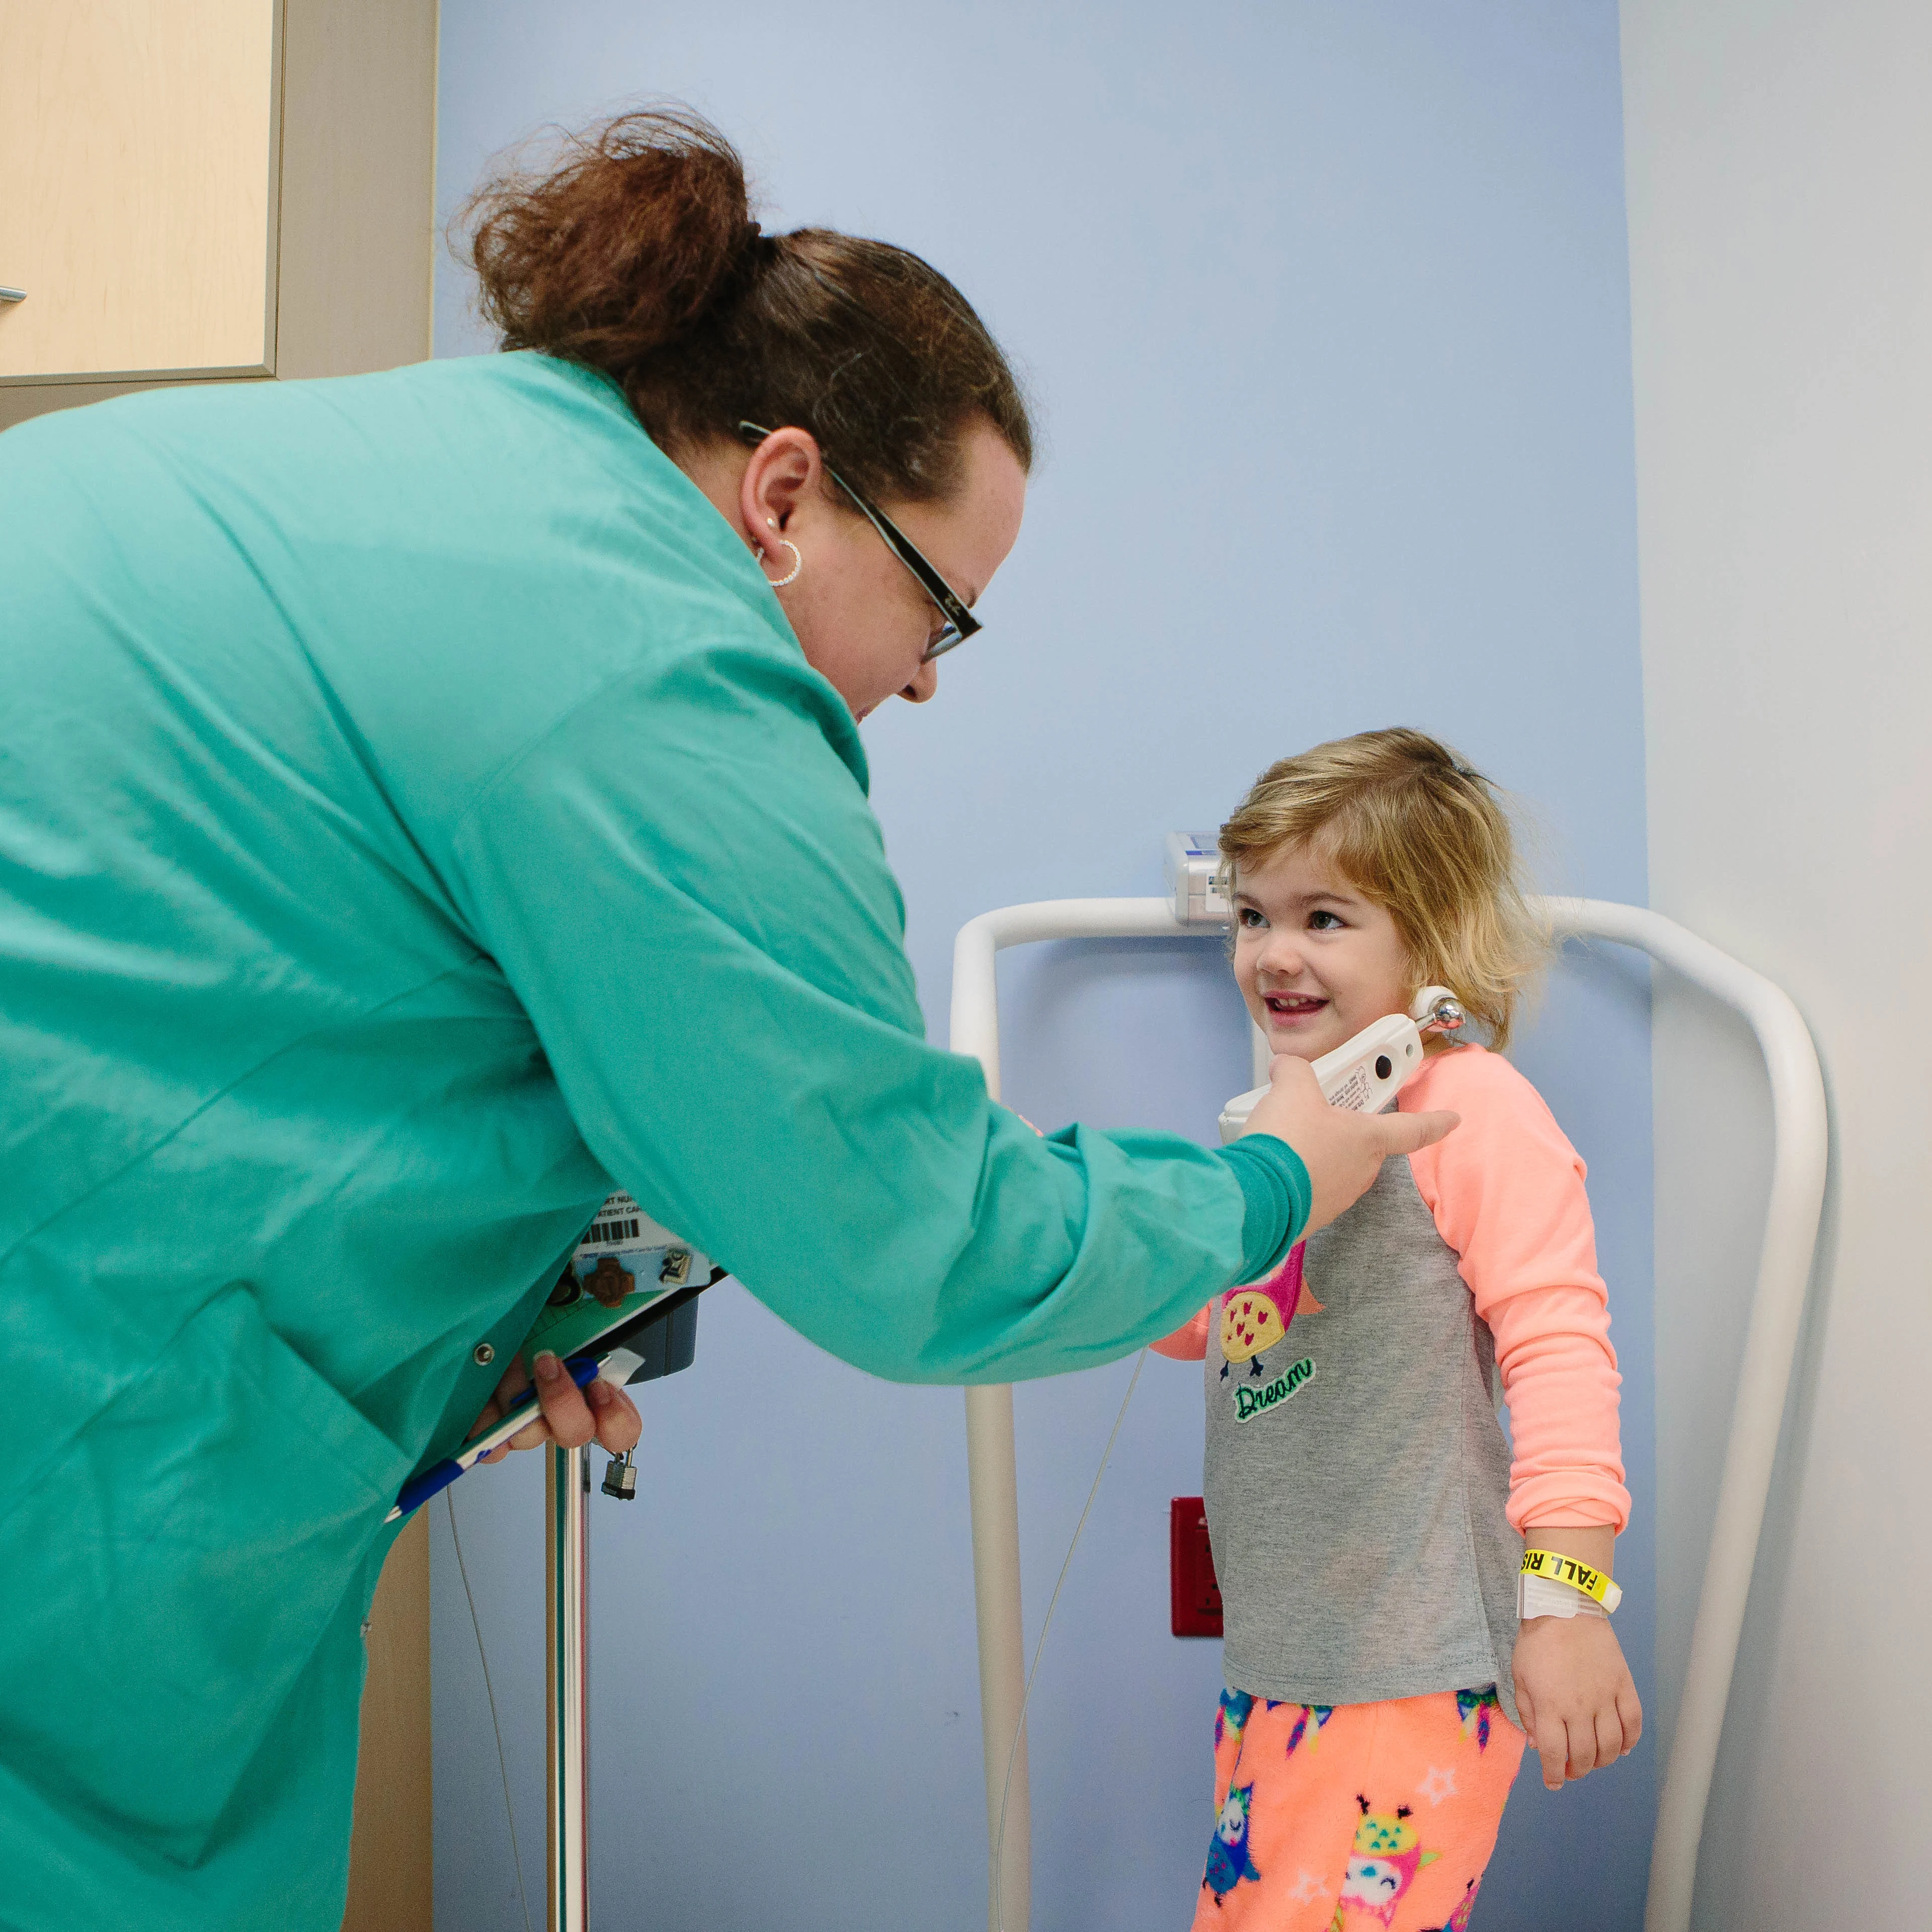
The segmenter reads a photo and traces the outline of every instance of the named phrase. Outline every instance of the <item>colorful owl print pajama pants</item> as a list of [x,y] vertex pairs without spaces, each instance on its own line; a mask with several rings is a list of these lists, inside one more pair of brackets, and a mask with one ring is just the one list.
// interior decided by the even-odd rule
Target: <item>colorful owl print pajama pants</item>
[[1503,1714],[1492,1688],[1338,1707],[1272,1702],[1232,1690],[1223,1694],[1216,1728],[1216,1816],[1192,1932],[1466,1932],[1526,1740]]

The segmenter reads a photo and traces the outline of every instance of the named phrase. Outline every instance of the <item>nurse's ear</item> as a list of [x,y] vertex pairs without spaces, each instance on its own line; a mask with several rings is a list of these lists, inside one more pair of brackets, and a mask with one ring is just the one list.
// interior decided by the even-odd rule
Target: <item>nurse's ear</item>
[[786,533],[800,506],[820,496],[824,472],[821,454],[816,440],[807,430],[795,427],[776,430],[752,451],[740,482],[739,507],[748,537],[764,548],[772,548],[771,538]]

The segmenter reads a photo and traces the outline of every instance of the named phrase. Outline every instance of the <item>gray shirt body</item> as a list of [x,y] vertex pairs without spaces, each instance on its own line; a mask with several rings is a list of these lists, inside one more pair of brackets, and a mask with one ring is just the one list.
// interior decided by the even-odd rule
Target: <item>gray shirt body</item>
[[1274,1700],[1330,1706],[1496,1686],[1503,1710],[1517,1722],[1510,1664],[1516,1635],[1516,1582],[1522,1542],[1506,1520],[1510,1454],[1498,1417],[1499,1385],[1492,1339],[1404,1159],[1394,1158],[1358,1203],[1306,1244],[1302,1304],[1282,1340],[1250,1361],[1226,1361],[1217,1307],[1207,1340],[1205,1504],[1225,1617],[1224,1676],[1230,1688]]

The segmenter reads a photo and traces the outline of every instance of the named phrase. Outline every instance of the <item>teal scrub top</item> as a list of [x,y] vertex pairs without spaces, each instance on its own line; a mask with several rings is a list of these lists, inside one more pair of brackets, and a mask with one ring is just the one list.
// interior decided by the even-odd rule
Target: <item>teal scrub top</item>
[[1258,1234],[1229,1165],[1174,1136],[1071,1128],[1046,1139],[987,1098],[977,1064],[927,1046],[854,721],[802,652],[754,560],[599,376],[529,353],[429,364],[368,378],[152,394],[40,418],[0,438],[0,1329],[10,1410],[0,1500],[0,1927],[334,1931],[343,1907],[365,1616],[400,1481],[460,1440],[511,1351],[602,1196],[621,1184],[816,1344],[880,1376],[947,1383],[1042,1376],[1105,1362],[1173,1328],[1284,1242],[1279,1220]]

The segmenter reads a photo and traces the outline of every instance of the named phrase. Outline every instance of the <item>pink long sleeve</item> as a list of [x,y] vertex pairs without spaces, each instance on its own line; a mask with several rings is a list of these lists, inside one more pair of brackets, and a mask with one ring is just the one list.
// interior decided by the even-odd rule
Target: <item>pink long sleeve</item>
[[1630,1510],[1618,1429],[1620,1378],[1610,1337],[1606,1290],[1597,1268],[1593,1223],[1585,1190],[1585,1168],[1533,1086],[1507,1061],[1472,1044],[1432,1056],[1399,1098],[1402,1112],[1454,1109],[1463,1124],[1444,1141],[1409,1156],[1417,1186],[1492,1333],[1512,1426],[1514,1450],[1508,1518],[1515,1528],[1625,1526]]
[[1171,1335],[1151,1343],[1154,1352],[1172,1359],[1200,1360],[1204,1358],[1214,1304],[1210,1304]]

